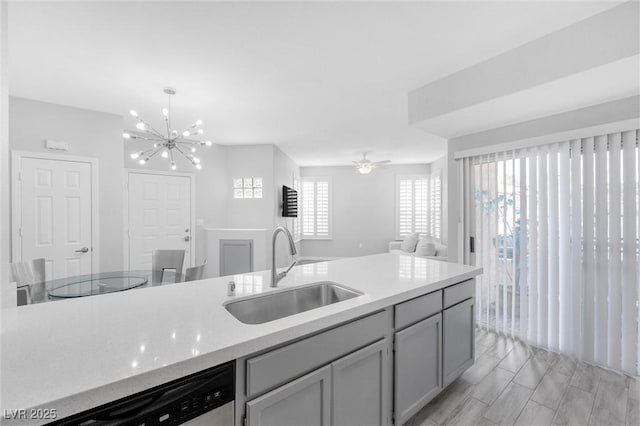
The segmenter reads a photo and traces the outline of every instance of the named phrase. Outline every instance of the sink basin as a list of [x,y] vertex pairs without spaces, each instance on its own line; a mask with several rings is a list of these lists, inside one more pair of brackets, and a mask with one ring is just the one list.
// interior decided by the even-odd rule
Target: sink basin
[[360,296],[362,292],[345,287],[333,282],[319,282],[313,284],[239,300],[228,303],[224,306],[232,315],[245,324],[260,324],[324,306],[329,305]]

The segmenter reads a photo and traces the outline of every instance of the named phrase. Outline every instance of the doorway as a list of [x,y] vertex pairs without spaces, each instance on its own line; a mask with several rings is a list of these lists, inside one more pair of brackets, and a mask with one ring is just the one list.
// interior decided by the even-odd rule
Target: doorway
[[184,267],[193,266],[194,254],[195,192],[193,175],[134,170],[128,170],[127,175],[127,188],[126,197],[128,229],[125,262],[131,270],[150,270],[152,266],[152,251],[159,249],[170,249],[185,250]]
[[45,259],[45,274],[47,280],[93,273],[99,269],[97,262],[98,256],[97,232],[98,226],[97,191],[97,159],[44,153],[36,153],[12,151],[12,262],[18,262],[41,258]]

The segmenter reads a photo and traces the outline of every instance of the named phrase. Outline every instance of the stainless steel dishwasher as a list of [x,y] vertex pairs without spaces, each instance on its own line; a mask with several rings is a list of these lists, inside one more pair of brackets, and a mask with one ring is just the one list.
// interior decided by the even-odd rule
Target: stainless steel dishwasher
[[234,363],[230,362],[141,392],[52,423],[56,425],[95,426],[109,426],[124,425],[128,426],[185,425],[232,426],[234,422],[234,411],[235,379]]

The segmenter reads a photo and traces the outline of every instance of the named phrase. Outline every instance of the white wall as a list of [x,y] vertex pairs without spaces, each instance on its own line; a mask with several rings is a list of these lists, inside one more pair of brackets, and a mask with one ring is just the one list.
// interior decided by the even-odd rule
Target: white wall
[[123,255],[114,255],[123,253],[122,239],[123,235],[123,192],[124,188],[123,165],[123,145],[122,138],[123,120],[121,116],[14,97],[9,98],[9,133],[10,149],[15,150],[38,152],[52,152],[44,147],[45,139],[68,142],[70,147],[66,154],[98,158],[99,221],[100,269],[105,271],[123,269]]
[[16,305],[16,292],[7,284],[9,275],[8,270],[10,259],[9,186],[9,139],[8,126],[9,122],[8,109],[9,105],[8,82],[7,38],[8,34],[8,2],[1,1],[0,6],[0,206],[0,309],[3,313],[0,323],[5,324],[4,320],[6,308]]
[[[300,180],[300,167],[287,155],[274,145],[274,198],[273,202],[274,206],[274,226],[284,226],[288,228],[293,235],[293,218],[282,218],[282,186],[285,185],[292,188],[294,180]],[[278,257],[277,262],[278,267],[282,267],[288,265],[292,259],[288,256],[289,250],[287,240],[282,236],[278,236],[276,248]],[[299,251],[301,248],[299,243],[296,246]]]
[[325,176],[332,176],[331,198],[332,206],[332,240],[303,240],[301,246],[303,256],[320,257],[343,257],[358,256],[386,252],[390,241],[396,239],[395,224],[396,175],[428,174],[431,168],[426,163],[417,165],[406,165],[388,166],[374,170],[369,175],[360,175],[353,166],[329,167],[304,167],[300,169],[302,177]]
[[[202,264],[206,258],[205,249],[206,239],[205,228],[222,228],[226,226],[227,218],[227,200],[231,193],[230,185],[227,180],[227,147],[220,145],[214,144],[210,147],[199,147],[194,155],[201,159],[202,169],[198,170],[181,156],[175,156],[177,171],[184,173],[191,173],[195,176],[196,196],[196,230],[194,235],[195,239],[195,264]],[[126,140],[124,151],[124,167],[133,169],[169,171],[169,161],[161,158],[155,158],[142,167],[137,161],[130,158],[131,153],[147,148],[149,144],[141,141],[133,140]]]
[[[274,187],[273,183],[274,163],[274,145],[257,145],[227,146],[227,180],[226,184],[229,191],[227,198],[227,220],[226,227],[231,228],[272,228],[274,223]],[[233,179],[244,177],[263,177],[263,199],[234,199],[232,191]]]
[[282,218],[282,186],[285,185],[292,188],[295,180],[300,180],[300,167],[287,155],[277,147],[274,146],[274,208],[275,224],[291,227],[292,223],[291,218]]
[[[455,158],[457,152],[483,147],[496,146],[495,151],[500,151],[499,145],[536,139],[545,136],[560,141],[578,137],[582,129],[586,129],[582,136],[598,135],[597,131],[590,128],[633,119],[640,117],[640,95],[618,100],[541,118],[494,129],[449,140],[448,147],[448,207],[450,220],[448,224],[448,248],[449,261],[459,261],[460,240],[461,230],[457,219],[460,214],[458,203],[459,193],[458,170]],[[567,137],[567,132],[575,132],[571,137]]]

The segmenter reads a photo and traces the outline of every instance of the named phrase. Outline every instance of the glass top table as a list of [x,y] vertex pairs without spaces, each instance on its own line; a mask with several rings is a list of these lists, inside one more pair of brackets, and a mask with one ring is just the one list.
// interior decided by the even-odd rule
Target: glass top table
[[54,298],[70,298],[81,297],[123,291],[127,290],[147,284],[149,280],[147,275],[124,272],[112,272],[108,273],[95,274],[73,277],[63,280],[55,280],[63,282],[48,290],[49,297]]
[[49,298],[41,298],[40,302],[63,299],[83,297],[117,292],[157,285],[173,284],[173,273],[165,272],[165,282],[161,283],[151,283],[151,271],[116,271],[114,272],[107,272],[77,276],[53,280],[46,283],[46,293]]

